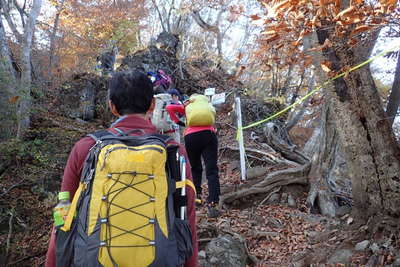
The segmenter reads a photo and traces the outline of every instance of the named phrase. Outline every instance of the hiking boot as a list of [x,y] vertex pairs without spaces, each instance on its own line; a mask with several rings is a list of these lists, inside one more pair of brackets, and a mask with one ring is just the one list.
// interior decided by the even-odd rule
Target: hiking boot
[[218,204],[214,202],[210,202],[212,203],[208,203],[207,207],[208,209],[208,217],[211,218],[215,218],[219,217],[220,213],[220,210],[219,212],[217,205],[218,207]]

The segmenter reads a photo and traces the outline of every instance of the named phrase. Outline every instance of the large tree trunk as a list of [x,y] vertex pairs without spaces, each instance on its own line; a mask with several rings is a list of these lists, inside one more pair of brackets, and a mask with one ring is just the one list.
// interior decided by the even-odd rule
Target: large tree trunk
[[387,109],[386,113],[388,118],[389,123],[392,125],[394,121],[400,102],[400,51],[397,52],[398,55],[397,62],[394,79],[389,98],[389,101],[387,105]]
[[347,164],[343,158],[341,143],[334,123],[331,118],[332,114],[331,103],[330,99],[326,99],[322,107],[319,126],[315,129],[312,137],[306,145],[303,152],[311,158],[311,168],[308,176],[310,188],[307,200],[308,205],[313,213],[320,213],[324,215],[333,217],[338,215],[342,215],[341,207],[346,205],[349,208],[351,204],[351,183],[348,174]]
[[0,140],[8,138],[12,136],[15,130],[14,127],[16,119],[15,117],[16,111],[16,104],[17,99],[15,86],[16,80],[14,71],[12,65],[9,48],[7,42],[4,27],[1,19],[0,21],[0,122],[2,126],[0,128]]
[[[359,218],[363,218],[381,213],[399,217],[400,213],[400,179],[398,174],[400,166],[400,151],[395,140],[390,124],[385,119],[385,114],[369,68],[365,67],[353,72],[343,78],[339,78],[327,86],[328,97],[332,102],[332,116],[342,143],[352,183],[354,206],[353,210]],[[354,47],[344,45],[324,50],[323,54],[325,59],[331,62],[333,70],[338,70],[343,67],[354,66],[363,61],[369,56],[375,42],[376,33],[371,37],[360,42]],[[326,31],[318,30],[318,43],[323,44],[327,38],[336,43],[341,43]]]
[[37,17],[39,15],[42,3],[42,0],[34,0],[33,3],[26,26],[25,25],[22,47],[22,70],[20,84],[20,89],[21,99],[20,101],[17,115],[18,119],[18,127],[17,138],[22,138],[24,134],[29,127],[30,123],[31,97],[32,76],[31,75],[32,71],[31,66],[31,49],[33,36]]
[[[314,131],[313,135],[304,147],[303,153],[311,159],[311,168],[308,176],[310,187],[307,203],[312,212],[330,216],[339,216],[348,211],[351,204],[352,193],[351,186],[351,181],[348,172],[348,168],[343,154],[343,146],[339,137],[337,128],[332,113],[332,103],[333,99],[324,92],[325,97],[321,107],[318,125]],[[328,79],[319,66],[324,59],[320,52],[312,52],[313,63],[316,67],[314,71],[314,76],[317,80],[317,84],[322,84]],[[316,32],[307,36],[304,45],[309,48],[313,46],[318,46],[318,40]],[[345,205],[349,208],[340,208]],[[322,90],[326,91],[326,87]]]

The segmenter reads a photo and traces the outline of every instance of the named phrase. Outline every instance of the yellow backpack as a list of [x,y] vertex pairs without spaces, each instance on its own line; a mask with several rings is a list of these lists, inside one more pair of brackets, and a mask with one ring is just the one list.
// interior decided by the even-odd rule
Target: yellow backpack
[[[182,196],[182,191],[185,185],[179,182],[181,165],[177,160],[177,146],[167,144],[168,137],[163,135],[117,136],[105,131],[88,135],[96,141],[85,161],[79,188],[76,192],[70,209],[64,225],[56,229],[56,253],[57,267],[77,266],[81,267],[92,266],[122,267],[129,266],[143,267],[148,266],[182,266],[192,253],[191,232],[185,213],[186,196]],[[190,180],[184,180],[186,185]]]
[[216,113],[214,107],[210,104],[208,99],[205,95],[195,94],[189,98],[190,103],[186,106],[185,110],[187,121],[187,126],[209,126],[215,124],[215,115]]

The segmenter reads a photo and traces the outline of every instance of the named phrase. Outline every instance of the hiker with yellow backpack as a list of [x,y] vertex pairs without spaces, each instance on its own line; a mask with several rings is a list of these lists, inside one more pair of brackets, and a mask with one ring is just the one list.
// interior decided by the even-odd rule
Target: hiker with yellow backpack
[[[220,186],[217,163],[218,155],[218,142],[215,127],[214,129],[215,117],[215,110],[206,95],[195,94],[182,104],[169,104],[166,108],[172,120],[179,125],[185,127],[184,136],[185,145],[188,155],[191,167],[194,183],[196,188],[197,196],[196,202],[201,204],[202,200],[202,189],[201,185],[203,169],[201,159],[204,161],[209,194],[207,200],[208,216],[212,218],[218,217],[220,214],[218,207],[220,192]],[[186,115],[186,123],[182,122],[177,115]]]
[[[109,84],[109,105],[112,113],[119,118],[108,129],[90,134],[76,143],[71,152],[63,175],[60,198],[64,201],[70,194],[72,203],[67,202],[68,211],[66,216],[56,216],[56,228],[52,231],[45,267],[55,267],[78,266],[82,267],[105,266],[110,267],[179,266],[194,267],[198,266],[197,255],[198,251],[194,202],[195,192],[184,148],[172,140],[168,136],[157,134],[157,130],[148,119],[148,112],[154,104],[152,83],[145,74],[137,71],[114,73]],[[62,211],[57,204],[57,212]]]

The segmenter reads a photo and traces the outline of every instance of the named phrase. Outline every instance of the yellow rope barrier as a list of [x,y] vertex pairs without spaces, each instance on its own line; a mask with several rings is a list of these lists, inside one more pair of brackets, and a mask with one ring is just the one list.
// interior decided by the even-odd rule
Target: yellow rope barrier
[[318,91],[329,83],[337,79],[345,76],[349,73],[355,70],[359,69],[375,60],[399,49],[400,49],[400,45],[398,45],[388,50],[386,50],[371,58],[351,68],[347,71],[337,75],[334,77],[326,81],[321,85],[316,88],[301,98],[291,105],[281,110],[267,118],[253,123],[241,128],[242,129],[238,129],[237,134],[237,139],[240,138],[241,132],[243,130],[259,125],[275,118],[286,112],[292,108],[306,100],[308,98],[316,92]]

